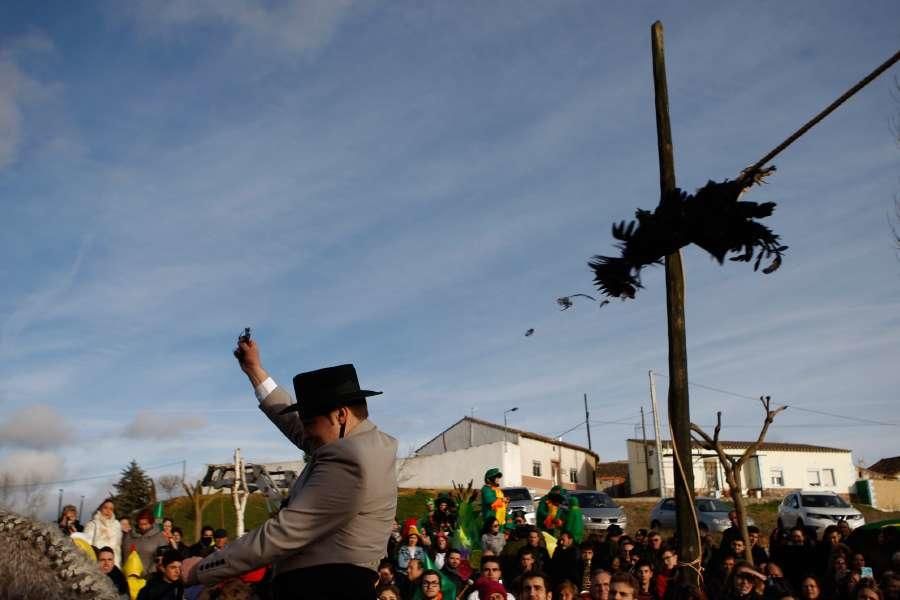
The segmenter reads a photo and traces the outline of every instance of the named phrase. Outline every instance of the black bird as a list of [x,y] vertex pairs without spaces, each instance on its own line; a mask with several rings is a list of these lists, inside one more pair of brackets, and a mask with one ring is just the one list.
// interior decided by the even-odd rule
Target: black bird
[[588,264],[594,272],[594,281],[600,291],[608,297],[633,298],[641,286],[640,273],[645,266],[661,263],[664,257],[691,243],[698,245],[709,253],[721,264],[728,253],[738,253],[729,260],[749,262],[758,251],[753,270],[758,270],[762,259],[772,257],[772,262],[761,271],[767,274],[773,272],[781,265],[783,254],[787,249],[772,230],[755,220],[771,216],[776,206],[773,202],[759,203],[739,200],[742,193],[754,184],[758,184],[776,168],[772,167],[765,170],[744,173],[739,179],[719,183],[710,181],[692,196],[677,188],[665,196],[653,212],[639,209],[635,213],[636,221],[620,222],[612,226],[613,237],[619,241],[620,257],[595,255]]

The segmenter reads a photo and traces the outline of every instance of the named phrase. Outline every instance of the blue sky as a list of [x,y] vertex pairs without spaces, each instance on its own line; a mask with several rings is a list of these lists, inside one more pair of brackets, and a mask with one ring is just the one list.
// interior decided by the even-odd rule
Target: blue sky
[[[555,297],[592,290],[589,256],[612,251],[610,225],[658,202],[658,179],[649,48],[649,24],[664,21],[677,180],[686,189],[736,175],[896,50],[900,39],[900,6],[895,2],[765,2],[749,7],[711,2],[651,4],[582,2],[416,3],[146,0],[131,2],[5,2],[0,9],[0,196],[4,218],[0,267],[0,452],[5,470],[49,481],[114,473],[133,457],[146,467],[187,459],[190,474],[207,462],[227,461],[237,445],[249,460],[289,459],[298,454],[265,420],[229,351],[242,326],[252,325],[271,374],[285,384],[298,372],[344,362],[356,363],[363,385],[386,392],[372,402],[373,419],[409,450],[468,413],[497,422],[514,405],[510,425],[555,436],[582,420],[582,393],[588,393],[594,421],[593,431],[594,447],[604,459],[621,459],[648,397],[647,370],[667,371],[663,269],[651,269],[636,300],[600,308],[586,301],[560,313]],[[900,319],[900,266],[886,216],[900,190],[900,153],[889,122],[899,114],[895,67],[774,161],[779,172],[750,199],[779,203],[769,223],[791,248],[780,271],[766,277],[742,263],[719,266],[696,248],[685,250],[690,379],[751,397],[769,393],[778,402],[884,423],[880,426],[789,409],[772,428],[769,439],[847,447],[867,463],[897,453]],[[754,402],[695,387],[691,397],[694,421],[710,425],[721,408],[728,439],[754,435],[762,413]],[[108,479],[64,485],[67,495],[98,496]],[[583,428],[564,439],[585,444]]]

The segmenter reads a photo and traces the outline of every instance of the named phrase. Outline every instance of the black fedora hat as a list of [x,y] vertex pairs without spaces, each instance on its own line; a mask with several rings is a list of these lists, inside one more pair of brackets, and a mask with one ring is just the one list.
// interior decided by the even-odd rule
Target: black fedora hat
[[340,407],[363,403],[367,397],[378,395],[383,393],[360,389],[356,370],[351,363],[298,374],[293,379],[293,383],[297,402],[282,410],[280,414],[297,411],[302,420],[325,414]]

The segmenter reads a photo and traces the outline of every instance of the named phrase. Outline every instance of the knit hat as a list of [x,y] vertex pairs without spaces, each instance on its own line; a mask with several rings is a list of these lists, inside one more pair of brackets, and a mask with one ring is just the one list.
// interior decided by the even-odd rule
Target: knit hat
[[504,586],[499,582],[482,577],[475,585],[479,600],[490,600],[491,594],[498,593],[502,594],[503,597],[506,598],[507,592]]

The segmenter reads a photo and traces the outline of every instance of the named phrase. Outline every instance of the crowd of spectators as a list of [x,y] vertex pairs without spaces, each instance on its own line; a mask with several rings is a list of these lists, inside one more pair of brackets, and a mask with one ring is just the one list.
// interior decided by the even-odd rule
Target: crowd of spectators
[[[732,526],[719,536],[713,536],[703,524],[700,528],[702,556],[696,564],[687,564],[679,558],[677,540],[659,531],[640,529],[627,533],[614,523],[603,534],[591,533],[578,542],[569,531],[545,530],[525,523],[524,514],[512,513],[510,523],[502,524],[492,517],[485,520],[479,546],[472,551],[447,545],[454,538],[453,519],[438,519],[436,531],[427,531],[427,524],[437,521],[432,516],[396,527],[379,570],[379,579],[374,596],[378,600],[458,599],[463,600],[526,600],[587,598],[601,600],[900,600],[900,537],[895,527],[881,529],[877,546],[864,551],[849,544],[850,530],[846,523],[830,526],[817,536],[815,529],[775,527],[765,538],[756,526],[749,527],[750,561],[734,513],[730,515]],[[690,585],[692,568],[700,573],[700,586]],[[446,502],[434,512],[447,511]]]
[[[715,537],[701,524],[701,557],[697,564],[687,564],[679,558],[676,540],[659,531],[639,529],[627,533],[614,523],[603,534],[591,533],[579,542],[569,531],[545,530],[526,523],[524,514],[515,511],[506,524],[492,517],[486,520],[474,548],[454,547],[452,540],[457,540],[453,501],[444,496],[429,514],[395,525],[378,570],[378,581],[371,597],[377,600],[526,600],[587,598],[598,600],[900,600],[900,537],[895,527],[881,529],[876,546],[864,550],[849,543],[850,530],[844,522],[828,527],[819,536],[814,529],[776,527],[765,537],[757,527],[749,526],[750,561],[734,515],[730,529]],[[81,536],[94,546],[101,571],[109,576],[123,598],[130,597],[123,562],[134,551],[140,561],[145,582],[137,600],[177,600],[199,597],[203,589],[184,589],[181,580],[181,561],[188,556],[205,557],[228,544],[227,531],[203,525],[198,542],[187,546],[181,529],[169,518],[158,523],[150,512],[139,512],[132,528],[130,519],[117,519],[112,498],[100,504],[92,518],[82,526],[74,506],[65,506],[58,523],[63,534]],[[267,598],[265,569],[243,578],[248,597]],[[693,568],[701,572],[700,587],[689,585],[687,574]]]

